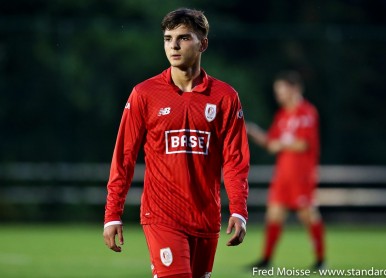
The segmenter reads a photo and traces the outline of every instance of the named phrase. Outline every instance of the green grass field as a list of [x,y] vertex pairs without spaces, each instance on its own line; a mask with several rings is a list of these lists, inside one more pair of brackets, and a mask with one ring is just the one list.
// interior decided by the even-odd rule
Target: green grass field
[[[0,278],[15,277],[38,278],[53,277],[127,277],[142,278],[151,277],[146,244],[140,227],[135,225],[125,225],[125,243],[122,253],[115,253],[107,249],[103,242],[101,227],[93,226],[53,225],[2,225],[0,227]],[[386,227],[374,226],[327,226],[327,249],[329,269],[386,269]],[[264,277],[252,274],[252,270],[245,267],[257,258],[261,248],[262,238],[262,227],[250,226],[244,243],[238,247],[226,247],[225,242],[228,237],[223,231],[221,235],[212,277],[225,278]],[[313,263],[313,258],[308,234],[298,226],[291,226],[286,228],[276,253],[274,267],[305,268]],[[351,277],[365,277],[356,275]]]

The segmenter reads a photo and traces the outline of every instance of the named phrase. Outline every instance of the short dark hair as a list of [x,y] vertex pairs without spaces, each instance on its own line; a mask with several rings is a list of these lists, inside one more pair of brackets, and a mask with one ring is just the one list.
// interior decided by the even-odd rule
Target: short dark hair
[[166,29],[167,30],[172,30],[176,28],[181,25],[184,25],[192,29],[196,33],[197,33],[200,38],[206,38],[209,32],[209,24],[207,19],[202,11],[191,9],[185,8],[181,8],[176,10],[169,12],[163,19],[161,23],[161,28],[164,33]]
[[299,72],[292,70],[288,70],[286,71],[282,71],[277,74],[274,81],[284,81],[294,86],[298,86],[301,89],[303,89],[303,80]]

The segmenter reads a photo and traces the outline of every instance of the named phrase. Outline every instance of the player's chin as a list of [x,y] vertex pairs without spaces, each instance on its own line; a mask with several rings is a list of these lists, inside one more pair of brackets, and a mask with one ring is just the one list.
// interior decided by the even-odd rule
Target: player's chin
[[172,57],[168,57],[170,58],[168,59],[171,65],[174,66],[182,65],[183,63],[182,59],[181,57],[177,59]]
[[191,68],[194,64],[194,63],[185,59],[179,58],[181,59],[169,59],[171,66],[179,68],[179,69],[184,70]]

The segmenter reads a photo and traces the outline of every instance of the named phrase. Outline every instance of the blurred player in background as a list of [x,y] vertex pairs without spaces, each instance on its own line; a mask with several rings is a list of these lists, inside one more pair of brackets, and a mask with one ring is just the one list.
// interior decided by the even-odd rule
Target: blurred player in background
[[236,91],[229,85],[210,76],[200,67],[201,55],[208,47],[208,39],[209,23],[201,11],[186,9],[178,9],[166,15],[161,24],[164,40],[164,49],[171,66],[160,74],[141,83],[134,87],[125,107],[119,129],[111,165],[110,176],[107,187],[108,191],[105,213],[104,238],[106,245],[115,252],[121,251],[115,240],[117,235],[120,245],[123,245],[122,216],[126,196],[131,183],[138,152],[143,143],[144,148],[146,169],[144,181],[144,189],[141,202],[141,222],[147,242],[152,266],[153,277],[210,278],[218,241],[221,221],[220,210],[220,196],[221,172],[223,172],[225,186],[230,202],[230,216],[227,229],[228,234],[235,231],[226,245],[233,246],[241,243],[246,233],[247,209],[246,203],[248,192],[249,153],[248,140],[241,105]]
[[299,219],[309,231],[313,243],[316,260],[312,268],[319,269],[324,267],[324,226],[319,212],[314,203],[314,195],[317,183],[317,168],[319,161],[319,123],[317,110],[314,106],[303,98],[303,83],[299,73],[292,71],[279,73],[274,82],[273,87],[276,99],[281,108],[275,115],[272,125],[267,133],[254,123],[247,123],[247,132],[251,139],[257,144],[265,148],[271,153],[276,155],[276,163],[273,178],[270,185],[266,215],[265,244],[262,259],[253,265],[264,269],[270,265],[275,247],[280,237],[288,211],[295,210]]

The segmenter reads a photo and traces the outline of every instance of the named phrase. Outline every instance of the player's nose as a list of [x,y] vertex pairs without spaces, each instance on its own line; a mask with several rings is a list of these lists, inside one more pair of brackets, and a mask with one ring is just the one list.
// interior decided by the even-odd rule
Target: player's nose
[[175,50],[180,48],[179,43],[180,42],[176,39],[173,39],[170,44],[171,49]]

